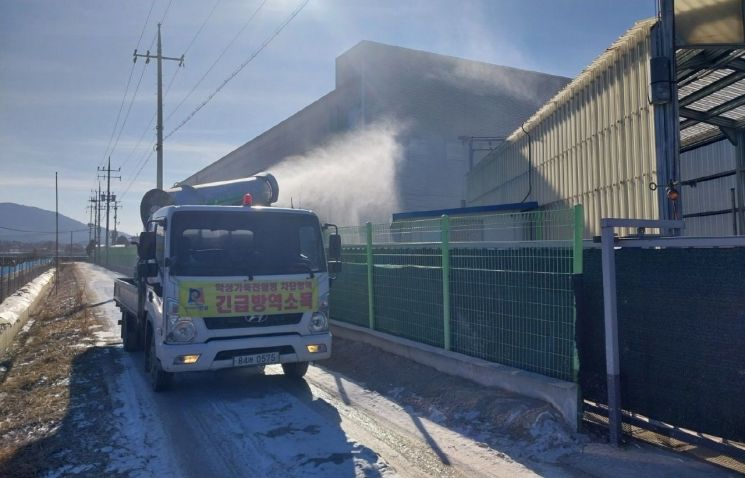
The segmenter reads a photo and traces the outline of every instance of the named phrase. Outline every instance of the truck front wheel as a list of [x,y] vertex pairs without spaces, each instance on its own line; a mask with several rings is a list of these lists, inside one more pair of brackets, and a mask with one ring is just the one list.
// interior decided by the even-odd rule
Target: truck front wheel
[[282,364],[282,368],[285,375],[292,378],[302,378],[306,373],[308,369],[309,362],[305,362],[285,363]]
[[164,371],[159,360],[156,355],[155,345],[155,341],[150,332],[148,339],[148,351],[146,359],[146,366],[150,379],[153,391],[158,392],[164,391],[170,387],[174,373]]

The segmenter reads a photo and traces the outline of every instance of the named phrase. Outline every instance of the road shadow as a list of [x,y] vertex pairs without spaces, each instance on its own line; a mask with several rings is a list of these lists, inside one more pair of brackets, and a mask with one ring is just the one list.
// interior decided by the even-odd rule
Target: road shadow
[[[0,462],[0,476],[9,477],[67,476],[72,475],[83,477],[117,476],[117,474],[106,472],[115,429],[111,415],[111,397],[105,384],[104,369],[100,364],[109,358],[109,353],[105,347],[94,347],[84,351],[74,359],[69,380],[69,401],[66,412],[58,423],[26,423],[23,428],[36,430],[49,428],[55,431],[42,439],[31,442],[19,449],[8,459]],[[64,401],[64,397],[50,396],[44,406],[55,407],[57,402]],[[45,393],[39,388],[28,390],[29,393]]]
[[[350,477],[361,476],[373,478],[381,476],[377,464],[379,457],[374,451],[349,439],[341,427],[341,416],[333,406],[314,395],[305,379],[295,379],[283,376],[280,366],[268,366],[264,374],[251,367],[227,369],[210,372],[195,372],[175,375],[171,389],[159,394],[151,392],[144,373],[137,374],[135,385],[148,395],[150,405],[164,428],[173,449],[190,449],[191,453],[178,456],[180,471],[178,476],[227,476]],[[142,354],[124,356],[139,372],[144,366]]]
[[77,476],[84,477],[151,476],[166,475],[189,477],[217,476],[348,477],[381,477],[376,465],[378,454],[348,439],[340,424],[342,418],[333,406],[314,396],[305,380],[288,378],[280,374],[263,375],[249,369],[231,369],[214,372],[192,373],[177,376],[170,390],[157,394],[149,390],[141,354],[128,355],[118,346],[90,347],[74,359],[69,381],[69,403],[62,419],[57,424],[33,424],[54,427],[54,432],[19,449],[0,465],[0,477]]
[[454,457],[450,454],[451,443],[445,443],[430,431],[435,424],[470,439],[539,473],[546,471],[535,469],[536,461],[558,461],[563,454],[575,452],[578,444],[576,436],[562,424],[560,415],[547,403],[498,389],[482,386],[462,378],[447,375],[402,357],[389,354],[370,345],[335,337],[333,358],[316,364],[333,376],[336,386],[335,392],[348,404],[352,401],[349,390],[345,390],[345,382],[349,381],[378,394],[397,405],[406,413],[422,439],[443,465],[452,466]]

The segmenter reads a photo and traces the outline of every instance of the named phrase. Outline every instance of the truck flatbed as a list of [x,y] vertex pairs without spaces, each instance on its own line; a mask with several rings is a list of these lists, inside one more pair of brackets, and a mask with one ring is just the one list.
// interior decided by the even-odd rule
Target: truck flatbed
[[123,312],[127,312],[136,316],[138,308],[138,293],[137,286],[133,278],[119,278],[115,280],[114,287],[114,302]]

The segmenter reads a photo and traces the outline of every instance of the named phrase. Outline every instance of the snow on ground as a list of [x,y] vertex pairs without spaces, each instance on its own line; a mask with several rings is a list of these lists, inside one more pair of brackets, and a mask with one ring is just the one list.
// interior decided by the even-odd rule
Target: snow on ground
[[[120,428],[111,451],[111,464],[107,472],[129,474],[133,476],[247,476],[300,476],[304,477],[349,476],[392,476],[387,464],[372,450],[347,438],[339,426],[339,418],[328,419],[335,411],[324,402],[316,400],[305,382],[289,382],[277,367],[265,377],[246,369],[229,370],[218,373],[200,373],[177,378],[174,392],[159,394],[152,393],[144,371],[141,354],[128,355],[117,345],[116,370],[111,385],[118,406],[113,412]],[[81,266],[87,279],[92,302],[106,303],[95,310],[107,327],[98,334],[102,341],[112,344],[119,342],[118,310],[113,303],[105,302],[112,298],[114,273],[86,263]]]
[[96,315],[104,325],[101,331],[97,332],[96,335],[99,341],[96,345],[104,345],[118,343],[120,342],[120,333],[118,321],[121,317],[121,313],[113,301],[114,279],[122,275],[92,264],[87,264],[80,263],[79,266],[83,271],[87,281],[88,293],[90,294],[89,302],[98,305],[94,310]]
[[113,412],[117,424],[118,434],[114,437],[116,444],[106,450],[110,453],[111,463],[106,472],[153,476],[171,476],[174,469],[173,459],[169,454],[163,452],[168,450],[165,431],[161,427],[151,390],[146,382],[142,364],[136,364],[132,357],[121,349],[120,327],[118,323],[121,313],[113,301],[114,279],[122,275],[92,264],[78,264],[87,280],[87,289],[90,303],[101,304],[93,310],[104,327],[95,333],[98,346],[107,345],[117,347],[112,352],[114,363],[111,370],[111,380],[108,385],[118,407]]
[[[494,435],[521,421],[518,417],[499,419],[481,416],[468,398],[481,392],[457,385],[449,390],[450,378],[438,377],[438,386],[447,389],[442,402],[421,402],[423,387],[407,380],[404,371],[383,377],[348,372],[353,380],[331,368],[334,359],[310,368],[305,380],[290,380],[282,375],[280,366],[267,366],[265,376],[247,368],[177,375],[172,392],[152,393],[144,369],[142,353],[128,354],[122,350],[119,335],[119,311],[112,302],[114,273],[89,264],[79,264],[88,283],[89,300],[104,325],[97,336],[110,358],[107,386],[115,402],[112,419],[117,429],[112,442],[101,446],[111,459],[106,473],[140,477],[266,476],[297,477],[427,477],[624,476],[728,476],[715,468],[648,447],[617,450],[605,445],[571,438],[539,407],[531,406],[538,413],[526,415],[526,399],[484,389],[477,401],[495,396],[504,402],[507,417],[521,413],[526,437],[518,439]],[[357,359],[381,364],[385,354],[376,352]],[[385,360],[403,362],[401,358],[389,357]]]
[[0,333],[6,328],[13,326],[19,319],[22,314],[27,310],[46,284],[50,282],[54,276],[54,269],[51,269],[22,287],[12,295],[4,300],[0,306]]

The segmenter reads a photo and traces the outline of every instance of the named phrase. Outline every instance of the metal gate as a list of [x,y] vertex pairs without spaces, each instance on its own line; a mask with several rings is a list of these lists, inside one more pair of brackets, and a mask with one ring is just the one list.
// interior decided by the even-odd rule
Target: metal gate
[[[734,441],[745,442],[745,303],[745,241],[741,237],[700,239],[680,238],[618,241],[615,252],[616,272],[618,351],[620,378],[620,401],[625,423],[639,415],[676,429],[685,429]],[[602,404],[609,404],[604,323],[603,279],[600,248],[589,248],[584,252],[584,272],[578,288],[577,344],[580,362],[579,381],[584,398]]]

